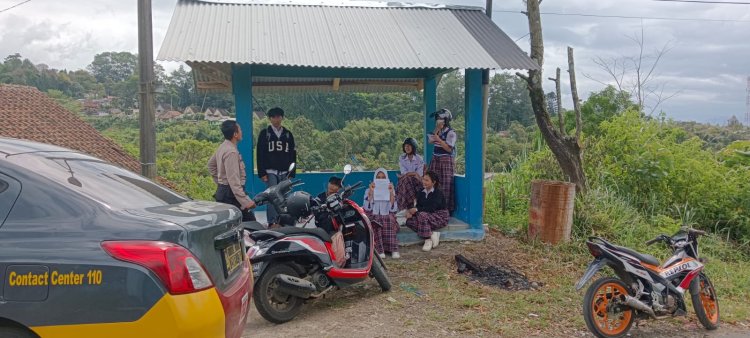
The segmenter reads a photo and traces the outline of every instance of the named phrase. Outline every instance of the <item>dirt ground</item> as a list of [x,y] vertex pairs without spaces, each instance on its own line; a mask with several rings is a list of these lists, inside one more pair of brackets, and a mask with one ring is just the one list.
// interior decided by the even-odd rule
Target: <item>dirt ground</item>
[[[453,337],[457,336],[512,337],[542,336],[547,337],[593,337],[587,330],[582,318],[580,302],[584,291],[576,292],[572,286],[585,267],[578,262],[565,262],[555,258],[554,252],[541,252],[533,250],[492,230],[482,243],[443,243],[431,252],[425,253],[417,246],[402,248],[402,260],[386,259],[393,288],[390,292],[382,293],[374,280],[345,289],[333,291],[324,298],[307,303],[300,316],[288,323],[276,325],[264,320],[253,308],[250,313],[243,337],[326,337],[343,336],[374,337]],[[516,268],[533,280],[542,282],[544,286],[540,290],[524,291],[507,291],[482,285],[456,273],[455,255],[460,253],[475,258],[483,264],[496,262]],[[687,317],[658,321],[642,321],[634,324],[630,332],[630,337],[750,337],[750,326],[747,322],[723,323],[717,331],[707,331],[702,328],[691,310]]]

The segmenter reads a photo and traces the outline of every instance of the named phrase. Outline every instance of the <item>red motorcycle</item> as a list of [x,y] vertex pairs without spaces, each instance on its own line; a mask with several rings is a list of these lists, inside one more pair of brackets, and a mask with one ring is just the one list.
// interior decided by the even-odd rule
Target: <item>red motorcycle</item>
[[[272,229],[265,229],[257,223],[248,223],[245,227],[252,242],[248,252],[255,278],[253,299],[257,310],[266,320],[276,323],[283,323],[291,320],[299,314],[305,301],[320,297],[335,288],[345,287],[375,278],[384,292],[390,290],[391,284],[383,262],[374,251],[374,237],[371,222],[362,208],[348,198],[352,192],[361,186],[361,182],[344,188],[338,193],[329,195],[325,201],[320,201],[301,191],[291,192],[292,188],[302,183],[285,180],[277,185],[267,189],[254,198],[257,205],[272,203],[280,213],[279,221],[284,227]],[[316,228],[295,227],[298,220],[315,217]],[[345,176],[351,172],[351,166],[347,165],[344,170]]]

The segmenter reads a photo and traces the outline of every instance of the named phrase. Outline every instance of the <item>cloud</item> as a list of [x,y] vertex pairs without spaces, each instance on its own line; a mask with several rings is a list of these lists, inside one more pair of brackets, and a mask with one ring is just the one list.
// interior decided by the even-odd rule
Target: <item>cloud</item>
[[[605,15],[742,20],[749,22],[709,22],[690,20],[665,20],[583,17],[546,14],[542,16],[545,42],[545,77],[552,75],[556,67],[567,69],[567,45],[575,49],[578,90],[584,100],[590,92],[602,90],[602,82],[613,82],[593,61],[597,57],[609,58],[636,55],[638,50],[631,37],[644,31],[646,51],[651,52],[668,44],[673,48],[665,55],[657,69],[657,81],[665,86],[665,92],[681,92],[660,107],[676,119],[692,119],[701,121],[724,122],[732,115],[744,116],[746,79],[750,72],[750,45],[746,42],[750,29],[750,8],[743,6],[656,2],[648,0],[560,0],[542,2],[541,11],[551,13],[576,13]],[[0,15],[0,57],[18,52],[36,63],[44,63],[56,68],[78,69],[86,67],[97,53],[108,51],[122,51],[137,52],[137,14],[135,1],[89,0],[46,1],[34,0]],[[493,20],[525,50],[529,49],[527,18],[519,12],[525,9],[522,1],[495,1]],[[154,51],[156,55],[162,42],[177,0],[152,0]],[[438,0],[433,2],[484,7],[484,0]],[[566,107],[572,106],[567,75],[563,77]],[[165,68],[170,71],[178,67],[180,63],[166,63]],[[0,0],[0,8],[17,3],[9,0]],[[544,85],[551,91],[553,85],[550,81]]]
[[[0,15],[0,58],[17,52],[36,63],[45,63],[54,68],[77,69],[84,68],[92,61],[95,54],[107,51],[125,51],[137,53],[137,7],[135,1],[77,0],[65,1],[32,1]],[[155,51],[160,45],[176,2],[175,0],[159,0],[154,2],[152,11]],[[0,0],[0,6],[5,4]]]

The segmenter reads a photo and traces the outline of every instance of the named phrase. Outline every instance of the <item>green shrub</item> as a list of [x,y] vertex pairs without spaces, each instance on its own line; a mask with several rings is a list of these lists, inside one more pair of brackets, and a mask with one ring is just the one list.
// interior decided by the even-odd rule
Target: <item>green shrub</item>
[[703,143],[699,138],[690,136],[687,132],[670,121],[645,119],[636,111],[629,111],[601,124],[601,136],[592,142],[586,153],[585,168],[592,187],[607,187],[626,199],[646,216],[663,214],[679,219],[675,206],[687,206],[695,212],[693,220],[701,228],[732,229],[732,239],[750,238],[750,229],[748,223],[748,171],[730,168],[719,161],[714,153],[704,149]]

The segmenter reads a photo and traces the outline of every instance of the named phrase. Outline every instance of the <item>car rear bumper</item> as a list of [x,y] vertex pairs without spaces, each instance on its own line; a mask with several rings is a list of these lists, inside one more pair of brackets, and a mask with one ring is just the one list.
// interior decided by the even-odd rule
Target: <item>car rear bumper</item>
[[[104,336],[112,338],[129,337],[157,337],[161,338],[180,337],[206,337],[238,337],[242,335],[231,335],[226,330],[231,327],[236,333],[236,325],[230,325],[226,318],[239,316],[232,313],[225,314],[225,307],[222,302],[222,297],[214,287],[198,292],[181,295],[174,295],[166,294],[143,316],[136,321],[130,322],[45,326],[31,327],[33,331],[41,337],[95,337]],[[246,318],[248,310],[244,310],[242,317]]]
[[246,257],[240,271],[230,286],[218,294],[222,304],[225,315],[226,326],[225,330],[227,338],[239,338],[242,336],[249,311],[250,302],[252,294],[253,281],[253,276],[249,261]]

